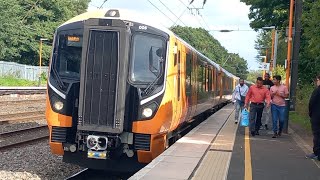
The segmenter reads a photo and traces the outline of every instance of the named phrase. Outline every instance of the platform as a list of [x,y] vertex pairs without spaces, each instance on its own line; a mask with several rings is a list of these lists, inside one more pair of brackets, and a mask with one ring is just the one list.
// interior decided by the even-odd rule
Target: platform
[[146,180],[183,179],[220,180],[221,179],[236,180],[250,180],[254,179],[261,180],[320,180],[320,165],[319,161],[310,160],[305,158],[305,154],[311,152],[311,148],[296,134],[290,129],[289,134],[285,134],[278,138],[272,138],[272,130],[260,130],[260,135],[253,137],[249,136],[248,128],[242,127],[234,123],[234,106],[230,104],[226,106],[211,116],[179,140],[173,145],[144,168],[129,179],[133,180],[140,179]]

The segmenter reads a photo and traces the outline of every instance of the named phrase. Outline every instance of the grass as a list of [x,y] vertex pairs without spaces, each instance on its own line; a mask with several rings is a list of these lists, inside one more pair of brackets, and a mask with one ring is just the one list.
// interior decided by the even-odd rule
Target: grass
[[289,119],[290,121],[299,125],[305,129],[306,130],[310,132],[311,132],[311,126],[310,121],[308,116],[302,115],[297,112],[289,112]]
[[[19,79],[11,76],[2,76],[4,77],[0,77],[0,86],[38,86],[38,81],[31,81],[23,79]],[[41,86],[45,85],[46,84],[46,80],[42,79],[41,82]]]

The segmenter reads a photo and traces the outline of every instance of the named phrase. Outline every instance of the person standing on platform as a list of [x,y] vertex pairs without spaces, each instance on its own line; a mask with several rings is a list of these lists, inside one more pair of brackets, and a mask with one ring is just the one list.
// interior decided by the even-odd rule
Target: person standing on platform
[[244,106],[245,102],[245,97],[247,93],[249,88],[248,87],[244,82],[244,79],[240,78],[239,81],[239,83],[235,88],[232,95],[232,102],[235,102],[235,110],[236,108],[235,117],[235,124],[237,124],[239,119],[239,111],[241,112]]
[[309,116],[311,119],[311,125],[313,136],[313,153],[311,154],[306,155],[307,158],[316,159],[320,160],[320,75],[318,75],[316,80],[316,84],[317,86],[313,92],[309,101]]
[[[263,121],[264,123],[265,129],[268,130],[268,124],[271,118],[272,118],[271,113],[271,108],[267,108],[265,107],[263,111],[262,119],[265,121]],[[263,84],[264,86],[270,90],[270,89],[274,84],[270,79],[270,75],[269,73],[265,73]]]
[[258,77],[256,83],[257,84],[250,87],[245,100],[245,108],[247,108],[250,101],[250,128],[251,134],[252,136],[259,135],[259,131],[261,124],[261,119],[265,101],[266,101],[266,107],[269,108],[270,106],[270,95],[269,90],[265,87],[263,85],[263,81],[262,77]]
[[[281,84],[281,76],[277,75],[273,77],[274,85],[275,86],[272,86],[270,90],[270,94],[272,99],[271,108],[273,124],[273,130],[274,134],[272,137],[272,138],[276,138],[277,136],[281,136],[282,131],[285,118],[285,109],[286,107],[285,98],[287,98],[289,94],[288,89],[286,86]],[[279,121],[279,130],[278,127],[278,119]]]

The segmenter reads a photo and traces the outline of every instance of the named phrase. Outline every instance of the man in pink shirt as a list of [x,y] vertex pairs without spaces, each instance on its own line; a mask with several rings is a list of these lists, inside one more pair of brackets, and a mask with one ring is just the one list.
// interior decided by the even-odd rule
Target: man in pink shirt
[[245,108],[247,108],[250,101],[250,126],[251,134],[252,136],[259,135],[259,130],[261,125],[261,121],[262,113],[264,108],[264,104],[265,100],[267,103],[266,107],[269,108],[270,106],[270,95],[269,90],[265,87],[263,85],[263,81],[262,77],[258,77],[256,83],[256,85],[251,86],[246,96],[245,103]]
[[[281,136],[282,131],[285,117],[285,108],[286,103],[285,102],[285,98],[287,98],[289,94],[288,89],[286,86],[281,84],[281,76],[277,75],[273,77],[274,86],[272,86],[270,90],[270,94],[272,99],[272,103],[271,108],[273,124],[273,130],[274,134],[272,137],[272,138],[276,138],[277,136]],[[278,126],[278,119],[279,121],[279,129]]]

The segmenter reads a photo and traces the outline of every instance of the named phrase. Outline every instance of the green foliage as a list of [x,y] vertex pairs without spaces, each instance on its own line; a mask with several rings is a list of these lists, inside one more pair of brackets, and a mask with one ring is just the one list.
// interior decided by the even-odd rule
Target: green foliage
[[[298,81],[301,84],[310,84],[316,75],[320,73],[320,26],[320,1],[308,0],[303,0],[302,27],[302,33],[299,56]],[[256,29],[260,28],[264,26],[270,26],[275,25],[280,32],[278,48],[277,64],[284,65],[284,61],[287,56],[287,42],[285,42],[286,37],[285,36],[284,31],[288,24],[289,4],[289,0],[240,0],[251,6],[250,11],[249,18],[253,20],[250,25],[251,27]],[[263,32],[265,34],[260,35],[256,43],[256,47],[263,46],[270,46],[271,40],[271,36]],[[260,51],[260,55],[265,55],[264,51]],[[279,15],[274,16],[276,12],[282,12],[277,14]]]
[[302,17],[303,33],[302,32],[301,46],[299,64],[299,77],[300,83],[312,83],[312,81],[320,72],[320,34],[320,1],[316,1],[306,0],[304,3],[304,9]]
[[[38,65],[39,53],[39,42],[40,38],[45,38],[49,39],[48,42],[52,42],[54,31],[56,27],[72,17],[86,11],[90,0],[12,0],[0,0],[0,7],[0,60],[5,61],[12,61],[14,62],[32,65]],[[50,43],[44,42],[43,49],[43,65],[48,65],[50,53]]]
[[310,121],[308,116],[302,115],[300,113],[296,112],[289,112],[289,121],[290,121],[299,125],[305,129],[309,131],[311,131],[311,126]]
[[310,123],[310,119],[308,115],[308,105],[310,97],[315,87],[311,84],[300,84],[296,92],[296,111],[294,112],[290,112],[289,119],[294,122],[300,125],[306,129],[309,130],[311,130]]
[[47,76],[48,74],[44,72],[42,72],[40,78],[41,76],[40,80],[41,78],[41,81],[45,81],[46,82],[48,78]]
[[209,32],[202,28],[183,27],[179,26],[171,27],[171,30],[180,37],[207,57],[219,64],[223,66],[226,70],[235,75],[246,79],[248,73],[247,68],[247,62],[242,58],[238,54],[230,53],[215,39],[209,34]]
[[272,73],[273,77],[275,75],[280,75],[282,77],[282,81],[284,81],[286,76],[286,74],[284,66],[280,65],[277,65],[276,68],[273,69]]
[[[31,81],[23,79],[20,79],[12,75],[6,75],[8,76],[4,76],[0,77],[0,86],[38,86],[38,81]],[[41,85],[45,85],[46,83],[46,81],[42,80],[41,83]]]
[[257,78],[258,77],[262,77],[262,75],[263,71],[261,70],[253,70],[249,72],[247,76],[247,80],[252,82],[255,83]]
[[271,26],[275,26],[279,29],[282,29],[287,26],[288,18],[288,12],[289,8],[290,0],[240,0],[240,1],[245,3],[245,4],[250,6],[250,12],[248,16],[252,20],[250,24],[251,27],[257,30],[258,29],[264,27]]
[[[267,55],[267,62],[271,62],[269,61],[274,57],[271,57],[272,53],[272,32],[271,30],[269,31],[263,31],[259,33],[256,41],[255,42],[255,49],[257,49],[258,53],[260,56],[264,56]],[[287,54],[287,43],[285,42],[285,38],[283,34],[282,33],[278,33],[278,40],[277,53],[277,57],[276,61],[277,65],[284,65]],[[258,62],[262,62],[265,60],[262,58],[257,58]],[[269,51],[266,53],[267,49]]]
[[[264,56],[267,55],[267,62],[270,62],[271,58],[272,40],[272,32],[271,30],[269,31],[263,31],[259,33],[257,38],[255,41],[255,48],[258,52],[259,57],[260,56]],[[283,65],[285,64],[285,60],[287,57],[287,44],[285,41],[285,36],[283,33],[279,33],[278,36],[277,56],[276,62],[277,60],[277,65]],[[257,61],[259,62],[263,62],[265,58],[261,58],[257,57]],[[268,52],[266,55],[266,51],[268,50]]]
[[299,114],[305,115],[303,116],[308,116],[308,105],[310,97],[315,87],[311,84],[300,84],[298,88],[297,87],[296,97],[297,101],[296,110]]

